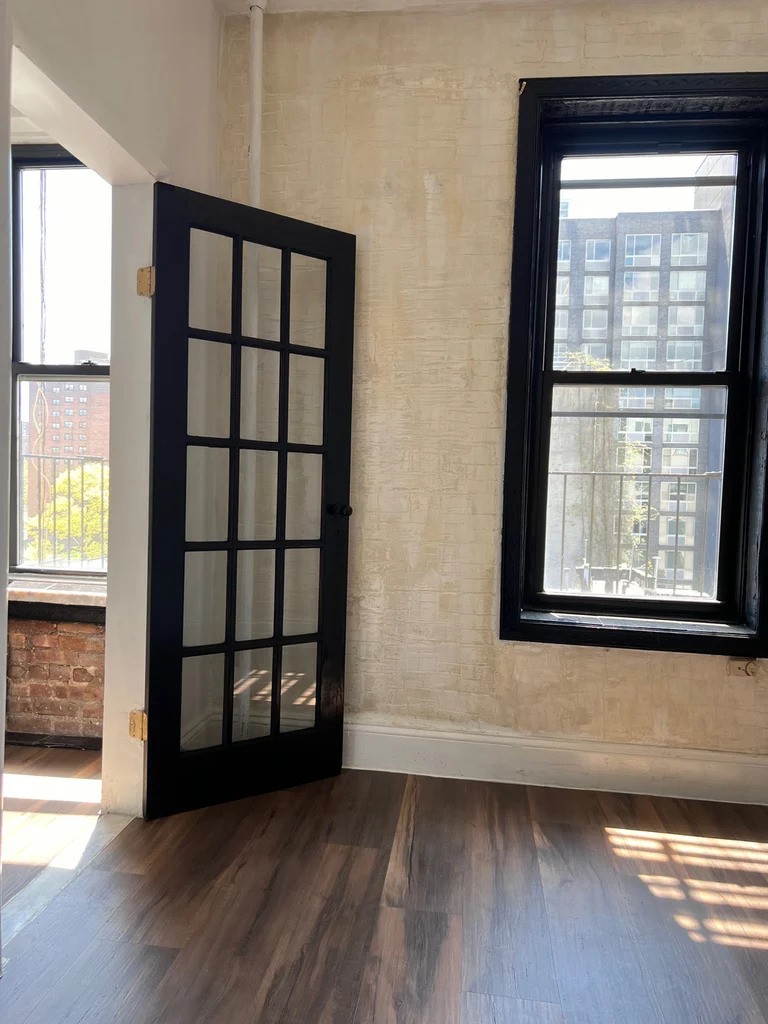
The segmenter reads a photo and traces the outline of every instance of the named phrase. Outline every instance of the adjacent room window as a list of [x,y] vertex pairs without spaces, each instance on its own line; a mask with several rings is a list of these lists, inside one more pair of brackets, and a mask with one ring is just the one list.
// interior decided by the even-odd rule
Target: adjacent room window
[[[105,574],[108,556],[109,470],[109,388],[111,281],[111,189],[106,182],[59,148],[20,146],[13,150],[14,241],[13,426],[15,453],[12,470],[12,498],[11,567],[14,572]],[[75,430],[75,409],[79,444],[75,446],[70,432],[60,446],[60,430]]]
[[[752,654],[768,651],[768,579],[763,568],[766,445],[760,425],[768,414],[768,346],[762,346],[765,318],[757,259],[766,233],[760,199],[768,158],[768,75],[675,77],[675,115],[668,114],[667,79],[529,80],[521,97],[510,352],[501,636],[545,641]],[[562,275],[550,286],[568,241],[568,273],[574,316],[558,320],[554,306],[562,302]]]

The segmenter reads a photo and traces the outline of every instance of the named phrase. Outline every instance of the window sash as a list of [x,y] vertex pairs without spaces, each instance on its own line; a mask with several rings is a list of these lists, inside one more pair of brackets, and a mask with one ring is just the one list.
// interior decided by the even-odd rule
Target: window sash
[[[32,364],[21,361],[22,332],[21,327],[21,283],[20,240],[18,236],[19,219],[14,216],[12,237],[13,245],[13,267],[12,282],[14,315],[12,333],[12,351],[11,468],[10,571],[15,575],[41,575],[65,578],[90,577],[106,577],[106,570],[93,569],[47,568],[33,568],[19,565],[20,521],[22,506],[19,495],[19,442],[18,433],[19,413],[18,402],[19,384],[26,379],[58,381],[63,387],[61,398],[67,397],[64,392],[85,389],[87,382],[110,381],[110,364]],[[21,171],[29,167],[79,167],[82,163],[58,146],[47,145],[43,146],[14,146],[12,153],[13,210],[19,210],[19,184]],[[72,436],[72,452],[60,452],[62,461],[68,457],[77,460],[81,454],[76,450],[75,435],[77,417],[73,417],[70,429]],[[67,412],[71,417],[75,406],[71,405]],[[58,402],[62,413],[66,407],[63,402]],[[60,438],[66,429],[61,427]],[[78,409],[81,414],[86,410]]]

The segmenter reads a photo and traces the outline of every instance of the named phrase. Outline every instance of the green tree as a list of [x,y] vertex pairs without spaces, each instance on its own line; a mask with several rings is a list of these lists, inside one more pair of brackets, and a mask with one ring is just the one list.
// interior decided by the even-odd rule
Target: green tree
[[26,521],[26,556],[29,561],[46,564],[84,563],[106,559],[108,542],[109,484],[109,465],[98,462],[86,462],[59,474],[53,483],[41,514],[28,517]]

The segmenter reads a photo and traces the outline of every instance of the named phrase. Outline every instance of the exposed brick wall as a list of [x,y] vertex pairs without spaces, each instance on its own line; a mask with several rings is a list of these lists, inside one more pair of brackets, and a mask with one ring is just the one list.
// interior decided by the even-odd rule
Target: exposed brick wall
[[8,690],[7,731],[64,736],[100,737],[102,733],[104,675],[104,626],[84,623],[57,623],[39,620],[10,619],[8,625]]

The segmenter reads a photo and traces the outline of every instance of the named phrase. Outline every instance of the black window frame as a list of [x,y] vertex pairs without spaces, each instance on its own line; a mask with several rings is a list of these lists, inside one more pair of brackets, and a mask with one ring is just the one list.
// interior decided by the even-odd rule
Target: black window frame
[[21,174],[26,168],[85,167],[83,163],[61,146],[54,144],[20,144],[11,146],[12,242],[12,351],[11,440],[9,554],[10,576],[18,579],[38,577],[65,581],[76,579],[106,580],[107,570],[69,568],[63,567],[50,568],[19,565],[20,522],[21,510],[18,473],[19,453],[18,419],[19,409],[19,382],[25,379],[37,380],[46,378],[66,382],[110,382],[110,365],[85,362],[78,364],[43,364],[24,362],[22,356],[21,288],[22,284],[22,245]]
[[[521,80],[510,314],[503,513],[500,630],[501,639],[754,657],[768,655],[768,518],[765,514],[768,456],[764,426],[768,418],[768,341],[765,337],[766,209],[764,197],[768,159],[768,74],[726,74],[547,79]],[[545,356],[555,304],[547,295],[555,280],[559,192],[556,170],[563,154],[699,151],[703,148],[739,150],[728,362],[723,372],[706,371],[707,384],[728,386],[718,602],[545,594],[543,588],[548,442],[551,406],[546,399],[555,383],[670,387],[668,371],[622,372],[580,372],[546,369]],[[699,373],[675,372],[680,387],[700,386]]]

